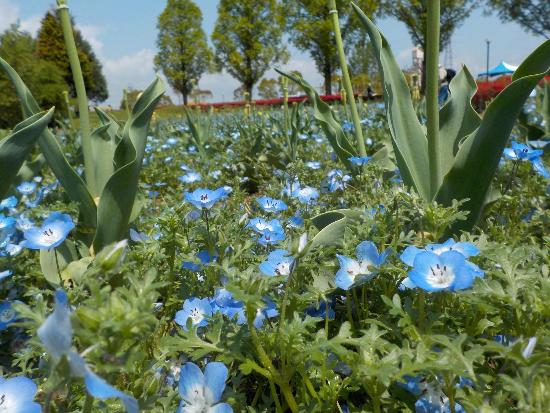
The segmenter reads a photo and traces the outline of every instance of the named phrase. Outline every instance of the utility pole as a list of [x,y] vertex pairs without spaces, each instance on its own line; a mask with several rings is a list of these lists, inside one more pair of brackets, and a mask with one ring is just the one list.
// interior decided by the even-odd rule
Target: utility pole
[[487,70],[485,73],[487,80],[488,83],[489,79],[489,58],[491,50],[491,42],[489,39],[485,39],[485,41],[487,44],[487,67],[486,65]]

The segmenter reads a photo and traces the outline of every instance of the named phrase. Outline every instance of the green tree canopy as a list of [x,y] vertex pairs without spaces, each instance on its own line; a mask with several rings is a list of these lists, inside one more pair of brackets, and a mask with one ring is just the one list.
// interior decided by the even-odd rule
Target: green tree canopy
[[199,7],[191,0],[168,0],[166,8],[159,17],[157,26],[159,31],[157,41],[159,52],[154,59],[157,70],[162,70],[171,86],[182,95],[184,104],[188,103],[189,94],[196,86],[202,74],[207,71],[212,59],[212,53],[208,45],[206,33],[202,30],[202,13]]
[[502,21],[513,21],[517,23],[527,31],[536,35],[542,36],[546,38],[550,38],[550,0],[488,0],[489,11],[496,11]]
[[288,57],[282,39],[284,24],[282,9],[276,0],[221,0],[218,7],[218,17],[212,38],[216,54],[216,61],[221,68],[225,68],[233,77],[240,81],[251,98],[254,85],[259,81],[272,64],[280,60],[285,61]]
[[258,86],[258,90],[259,96],[263,99],[268,99],[277,98],[280,94],[280,85],[277,79],[269,79],[265,78],[260,81]]
[[[331,18],[328,0],[284,0],[288,30],[291,35],[291,41],[298,49],[309,53],[317,68],[324,78],[324,88],[326,94],[332,94],[332,79],[338,68],[338,57]],[[361,25],[352,9],[348,0],[337,0],[337,8],[339,13],[342,35],[346,51],[350,51],[361,37]],[[355,3],[372,18],[380,1],[374,0],[360,0]]]
[[[71,96],[75,96],[75,90],[69,61],[65,46],[62,28],[58,18],[54,12],[48,11],[42,20],[40,28],[36,39],[37,44],[36,48],[37,56],[56,65],[62,71],[64,80],[70,87]],[[96,102],[104,102],[108,97],[108,92],[106,80],[102,72],[102,66],[95,54],[91,46],[83,37],[80,31],[76,29],[74,31],[77,48],[82,69],[87,94],[89,99]]]
[[[42,59],[36,58],[35,51],[35,42],[31,35],[21,31],[17,25],[14,25],[0,35],[0,54],[19,74],[28,86],[42,108],[49,108],[56,105],[58,114],[66,109],[62,92],[68,90],[68,86],[64,80],[62,71],[55,65]],[[2,72],[0,76],[0,128],[10,128],[23,120],[20,103],[12,84]]]
[[[432,0],[386,0],[384,4],[384,11],[389,15],[394,17],[405,24],[414,44],[426,51],[427,11],[427,2]],[[440,46],[442,50],[449,45],[454,32],[470,14],[474,7],[479,4],[479,0],[441,0]],[[424,90],[425,78],[423,72],[422,81],[422,90]],[[423,69],[425,66],[425,56],[424,54]]]

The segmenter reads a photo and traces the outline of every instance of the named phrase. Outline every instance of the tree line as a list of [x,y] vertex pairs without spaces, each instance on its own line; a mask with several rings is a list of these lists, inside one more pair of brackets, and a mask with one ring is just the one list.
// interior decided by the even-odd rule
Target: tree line
[[[338,69],[337,57],[328,0],[220,0],[218,7],[218,16],[210,42],[202,27],[202,11],[193,0],[167,0],[166,8],[158,18],[158,53],[155,59],[156,70],[161,71],[187,104],[189,98],[209,92],[198,89],[198,82],[204,73],[224,70],[240,82],[241,86],[236,92],[236,97],[251,96],[256,85],[264,98],[276,95],[280,89],[280,79],[265,79],[264,75],[272,66],[289,61],[289,54],[285,40],[309,55],[324,80],[324,93],[334,93]],[[35,39],[15,24],[0,35],[0,55],[17,70],[33,91],[42,107],[55,105],[60,111],[67,106],[63,91],[74,97],[74,86],[65,48],[61,26],[55,12],[48,10]],[[448,44],[453,33],[475,8],[482,8],[488,13],[495,13],[504,21],[515,21],[532,34],[545,37],[550,37],[550,0],[441,0],[441,45]],[[336,0],[346,52],[350,58],[350,70],[356,85],[363,90],[377,72],[369,55],[369,45],[350,7],[349,0]],[[391,15],[405,24],[414,44],[425,48],[427,0],[356,0],[357,4],[373,19]],[[98,103],[108,99],[107,85],[100,63],[91,46],[83,37],[79,30],[75,28],[75,36],[89,100]],[[4,76],[0,73],[0,128],[6,128],[20,120],[20,109],[12,87]],[[290,94],[299,92],[291,89]]]

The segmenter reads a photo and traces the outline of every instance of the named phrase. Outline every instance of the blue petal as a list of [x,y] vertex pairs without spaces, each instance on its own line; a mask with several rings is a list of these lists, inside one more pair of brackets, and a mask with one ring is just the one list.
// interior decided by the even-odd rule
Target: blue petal
[[434,287],[433,285],[427,282],[427,278],[431,270],[431,267],[441,264],[439,256],[431,252],[421,252],[417,254],[414,260],[414,268],[408,273],[409,277],[414,284],[418,287],[423,289],[427,291],[439,291],[445,288]]
[[362,262],[366,262],[370,265],[374,266],[378,266],[379,260],[379,256],[377,248],[373,242],[367,241],[362,241],[357,247],[356,252],[358,260]]
[[426,251],[413,246],[408,246],[403,252],[400,257],[401,261],[407,265],[412,267],[414,264],[415,257],[420,253]]
[[72,342],[72,327],[70,319],[70,312],[68,304],[68,299],[66,294],[63,290],[58,289],[55,294],[55,307],[53,313],[49,315],[37,331],[37,334],[49,354],[57,361],[63,354],[67,354],[70,350]]
[[347,271],[343,268],[336,273],[335,280],[335,285],[340,288],[344,290],[348,290],[351,285],[353,284],[354,280]]
[[194,400],[197,394],[202,394],[204,385],[204,376],[200,368],[195,364],[191,362],[187,362],[182,366],[180,374],[179,385],[179,394],[185,401],[190,402]]
[[208,411],[208,413],[233,413],[233,409],[232,408],[229,404],[225,403],[221,403],[211,407]]
[[475,278],[475,274],[471,266],[468,265],[464,257],[461,253],[454,251],[449,251],[440,255],[441,264],[452,268],[455,275],[455,279],[450,289],[453,291],[469,288],[472,284]]
[[90,370],[89,369],[84,379],[88,393],[94,397],[99,399],[118,398],[124,404],[125,408],[128,413],[138,413],[139,411],[138,403],[136,399],[118,390],[109,384]]
[[204,393],[207,404],[212,405],[220,401],[222,395],[225,388],[225,381],[227,380],[228,370],[224,364],[219,362],[211,362],[206,365],[204,373]]

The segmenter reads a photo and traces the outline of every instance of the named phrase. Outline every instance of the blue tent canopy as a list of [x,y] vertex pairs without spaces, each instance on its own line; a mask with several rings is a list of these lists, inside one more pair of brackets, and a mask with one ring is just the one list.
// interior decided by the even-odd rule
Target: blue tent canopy
[[509,74],[513,74],[518,67],[519,66],[514,66],[507,63],[503,61],[501,61],[497,66],[491,69],[487,72],[483,72],[478,74],[478,77],[485,77],[487,76],[492,77]]

